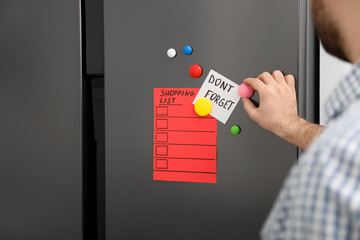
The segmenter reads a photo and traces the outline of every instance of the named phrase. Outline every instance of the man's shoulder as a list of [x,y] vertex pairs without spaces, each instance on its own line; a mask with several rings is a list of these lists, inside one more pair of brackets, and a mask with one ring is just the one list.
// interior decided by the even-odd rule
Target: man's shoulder
[[317,140],[316,139],[310,148],[309,147],[309,152],[315,152],[319,153],[333,151],[331,152],[335,152],[335,150],[348,151],[352,151],[357,146],[359,154],[360,152],[360,99],[358,99],[349,106],[339,115],[334,119],[330,121],[329,125],[325,127],[322,133]]
[[324,129],[322,134],[313,143],[302,156],[299,160],[299,163],[292,168],[283,191],[283,199],[285,199],[281,208],[285,206],[289,209],[287,214],[288,219],[294,219],[300,223],[305,229],[309,229],[308,233],[313,235],[319,233],[317,239],[321,239],[319,230],[324,229],[336,230],[339,229],[347,229],[348,219],[356,219],[356,225],[360,220],[358,213],[360,212],[360,194],[359,190],[360,180],[360,100],[355,101],[340,114]]
[[334,119],[330,120],[329,125],[325,127],[324,133],[327,137],[331,137],[335,136],[339,138],[347,138],[353,135],[355,131],[360,131],[360,99],[354,101],[351,105],[347,107],[345,111],[344,111]]

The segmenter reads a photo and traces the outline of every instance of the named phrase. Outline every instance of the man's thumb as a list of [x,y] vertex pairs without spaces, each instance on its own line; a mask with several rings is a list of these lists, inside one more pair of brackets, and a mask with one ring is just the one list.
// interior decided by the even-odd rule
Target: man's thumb
[[257,110],[256,106],[252,103],[250,99],[246,98],[242,98],[242,103],[243,101],[245,111],[247,112],[250,118],[254,120],[255,116],[257,112]]

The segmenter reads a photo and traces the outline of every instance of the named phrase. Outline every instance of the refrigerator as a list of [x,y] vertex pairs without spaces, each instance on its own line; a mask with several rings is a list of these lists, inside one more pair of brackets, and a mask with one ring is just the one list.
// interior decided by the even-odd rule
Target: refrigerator
[[[194,100],[204,83],[224,79],[235,89],[248,77],[256,77],[263,72],[278,70],[295,76],[299,115],[310,121],[318,123],[318,45],[312,24],[309,2],[304,0],[193,0],[173,1],[157,0],[147,1],[91,0],[69,1],[42,0],[34,2],[5,0],[0,3],[0,104],[2,112],[0,146],[0,239],[100,239],[258,239],[261,227],[270,211],[290,167],[296,163],[301,150],[263,129],[249,118],[241,102],[234,104],[226,124],[211,115],[200,117],[194,110]],[[262,104],[256,92],[251,99],[257,105]],[[220,102],[212,102],[213,109],[220,106]],[[236,135],[231,132],[232,127],[240,130]]]
[[[105,63],[105,123],[106,235],[108,239],[258,239],[261,227],[269,212],[288,170],[296,161],[299,153],[297,148],[258,126],[245,112],[242,103],[238,104],[225,124],[219,121],[213,125],[210,119],[202,118],[190,113],[184,91],[201,88],[211,69],[239,85],[246,77],[256,77],[264,71],[272,72],[278,69],[287,74],[295,74],[300,114],[310,119],[316,117],[316,111],[310,107],[314,104],[316,51],[315,40],[310,23],[308,4],[304,1],[273,0],[179,1],[118,1],[104,0]],[[203,74],[198,78],[190,77],[189,70],[195,63],[203,68]],[[231,126],[239,126],[242,132],[237,135],[231,134]],[[176,49],[177,55],[171,59],[166,53],[169,48]],[[191,46],[193,51],[189,56],[182,51],[185,46]],[[213,134],[203,134],[196,131],[213,131]]]

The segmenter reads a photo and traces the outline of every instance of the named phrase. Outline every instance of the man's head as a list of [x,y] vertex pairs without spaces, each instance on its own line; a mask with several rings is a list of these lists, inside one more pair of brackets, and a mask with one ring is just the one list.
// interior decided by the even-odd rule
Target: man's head
[[325,49],[331,54],[343,60],[351,62],[356,62],[360,57],[360,0],[311,0],[314,25]]

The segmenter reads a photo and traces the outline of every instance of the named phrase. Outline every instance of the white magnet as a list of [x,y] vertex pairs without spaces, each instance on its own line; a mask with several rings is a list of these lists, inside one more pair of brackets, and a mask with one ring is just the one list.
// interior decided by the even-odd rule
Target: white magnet
[[169,48],[171,49],[168,49],[167,53],[168,57],[173,58],[176,56],[176,50],[173,48]]

